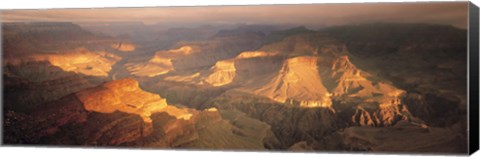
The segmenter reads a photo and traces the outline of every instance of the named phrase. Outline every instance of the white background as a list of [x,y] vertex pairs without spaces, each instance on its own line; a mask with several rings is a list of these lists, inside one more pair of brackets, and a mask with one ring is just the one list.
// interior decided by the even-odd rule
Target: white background
[[[379,155],[367,154],[348,154],[314,153],[283,153],[275,152],[271,153],[263,152],[231,152],[209,151],[189,151],[167,150],[150,150],[128,149],[92,149],[70,148],[57,148],[35,147],[0,147],[0,156],[16,157],[17,156],[29,156],[33,157],[42,156],[94,157],[99,156],[113,156],[117,157],[128,156],[144,157],[151,156],[163,156],[172,157],[183,156],[200,157],[204,156],[247,157],[259,156],[266,157],[287,157],[300,156],[304,157],[323,156],[329,157],[354,156],[362,157],[379,156],[390,156],[394,157],[403,156],[409,156],[413,157],[416,155],[389,155],[383,154]],[[238,0],[234,1],[218,0],[169,0],[165,1],[133,0],[0,0],[0,9],[37,9],[60,8],[70,8],[115,7],[134,7],[157,6],[185,6],[224,5],[236,5],[259,4],[271,4],[326,3],[340,3],[363,2],[416,2],[421,1],[425,2],[425,0]],[[478,6],[480,5],[480,0],[471,0]],[[480,156],[478,152],[474,156]],[[435,0],[438,1],[446,1],[444,0]]]

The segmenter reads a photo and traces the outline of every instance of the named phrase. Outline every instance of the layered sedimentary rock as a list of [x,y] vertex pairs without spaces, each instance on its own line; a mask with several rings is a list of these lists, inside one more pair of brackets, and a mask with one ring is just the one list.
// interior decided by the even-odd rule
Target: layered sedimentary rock
[[206,82],[214,86],[222,86],[228,84],[232,82],[234,78],[236,73],[235,64],[234,60],[223,60],[217,62],[214,67],[211,68],[212,74],[208,75],[204,80]]
[[154,56],[149,60],[145,63],[135,64],[128,64],[126,68],[132,75],[139,76],[145,76],[152,77],[165,74],[171,72],[169,71],[175,70],[175,68],[172,62],[172,60],[183,57],[189,55],[193,52],[193,48],[189,46],[184,46],[177,49],[173,49],[165,51],[160,51],[156,52]]
[[[41,81],[34,80],[34,81],[16,76],[8,75],[4,75],[4,85],[5,89],[4,91],[5,97],[8,97],[8,99],[4,100],[4,107],[12,110],[19,111],[33,110],[47,102],[53,101],[72,93],[76,92],[80,90],[94,86],[100,83],[104,79],[100,78],[80,76],[74,74],[64,73],[59,70],[57,75],[51,77],[52,75],[48,76],[49,80],[39,80]],[[47,71],[37,71],[37,73],[43,73],[54,72],[56,71]]]
[[[137,63],[130,63],[126,65],[127,70],[133,75],[138,76],[146,76],[151,77],[168,74],[173,71],[180,72],[190,72],[193,70],[197,70],[214,66],[217,61],[228,59],[236,56],[241,52],[255,48],[261,44],[262,34],[247,32],[249,33],[235,34],[219,34],[212,37],[207,40],[199,41],[183,41],[173,45],[173,49],[163,50],[157,51],[155,55],[149,60],[147,62]],[[159,61],[161,63],[155,63],[155,60]]]
[[48,102],[62,97],[85,88],[94,86],[108,79],[108,74],[112,67],[110,67],[122,58],[104,51],[90,51],[83,48],[79,48],[60,53],[30,55],[26,57],[20,57],[13,59],[6,59],[4,63],[4,70],[3,75],[6,81],[4,84],[6,88],[6,94],[11,98],[5,101],[7,106],[13,105],[16,110],[29,110]]
[[273,100],[282,103],[294,103],[294,101],[298,101],[299,105],[305,107],[330,107],[332,103],[330,99],[330,94],[324,86],[321,79],[318,74],[317,61],[317,57],[296,57],[285,60],[277,76],[273,78],[271,82],[257,89],[253,89],[253,93],[271,98]]
[[303,107],[294,107],[280,104],[276,102],[266,98],[247,93],[232,91],[228,91],[208,103],[219,108],[221,110],[234,108],[245,113],[249,116],[260,120],[272,126],[272,130],[274,134],[278,139],[280,143],[276,148],[279,149],[286,149],[298,141],[309,140],[317,141],[338,128],[336,115],[334,111],[328,108],[318,107],[309,108]]
[[[6,118],[8,129],[6,143],[39,144],[85,145],[106,146],[139,146],[161,148],[183,147],[192,148],[198,148],[251,149],[255,150],[264,149],[266,145],[272,147],[278,143],[268,124],[248,117],[243,113],[236,111],[220,111],[215,108],[200,110],[181,108],[166,104],[166,100],[155,94],[144,91],[139,87],[138,82],[132,79],[122,79],[104,83],[98,86],[80,91],[44,105],[42,110],[36,110],[26,114],[19,112],[10,111]],[[45,143],[45,139],[58,139],[56,140],[49,140]]]
[[108,51],[110,44],[115,42],[115,39],[107,36],[95,34],[84,30],[79,26],[75,24],[67,22],[35,22],[21,23],[14,22],[2,24],[2,43],[3,61],[2,69],[4,69],[3,76],[10,81],[4,84],[8,88],[6,94],[12,98],[5,101],[8,106],[12,105],[15,110],[28,110],[42,105],[47,102],[57,99],[82,89],[94,86],[107,79],[108,74],[111,70],[113,65],[122,59],[122,58]]
[[123,58],[105,51],[91,51],[85,48],[77,48],[66,52],[46,54],[31,55],[27,57],[21,57],[13,59],[7,59],[4,64],[7,66],[22,66],[25,64],[41,62],[47,62],[54,66],[58,67],[66,72],[72,72],[85,75],[106,77],[114,64]]
[[[403,120],[420,125],[424,123],[412,117],[405,104],[402,100],[406,92],[387,82],[382,81],[368,73],[356,67],[350,60],[349,53],[340,45],[327,39],[315,41],[304,38],[296,37],[288,40],[288,44],[296,43],[290,47],[302,47],[308,49],[293,49],[293,53],[288,53],[287,48],[278,43],[274,43],[275,46],[266,46],[272,52],[282,52],[282,53],[270,56],[261,55],[249,57],[236,57],[236,63],[244,63],[235,65],[236,73],[233,83],[238,87],[226,92],[209,102],[214,106],[227,108],[234,107],[252,116],[257,117],[278,128],[273,130],[277,136],[292,136],[290,140],[281,140],[283,145],[288,147],[296,142],[318,140],[314,132],[327,134],[336,129],[347,126],[374,126],[378,127],[391,126]],[[324,124],[323,128],[313,127],[306,129],[301,129],[302,124],[292,123],[294,126],[279,125],[288,121],[296,121],[300,119],[304,119],[311,123],[320,121]],[[284,118],[272,118],[278,115],[290,115]],[[291,114],[291,112],[304,112],[302,115]],[[264,71],[264,67],[270,67],[268,71]],[[248,70],[240,72],[246,66]]]
[[[451,125],[461,117],[460,115],[466,113],[466,87],[467,75],[465,59],[468,53],[465,45],[467,38],[466,30],[446,25],[416,24],[382,23],[371,23],[371,24],[331,27],[321,31],[340,41],[345,43],[351,54],[358,57],[354,60],[358,67],[366,70],[373,71],[384,80],[388,80],[402,89],[408,91],[408,107],[414,116],[420,117],[430,124],[440,126]],[[414,97],[420,98],[416,100],[410,99]],[[440,34],[433,32],[443,32]]]
[[[273,70],[272,66],[276,66],[275,64],[269,65],[265,63],[272,63],[272,61],[268,59],[272,57],[277,57],[278,53],[273,52],[255,51],[245,51],[233,58],[217,61],[213,66],[206,70],[200,71],[192,74],[182,75],[175,75],[166,77],[165,80],[176,82],[186,83],[194,85],[208,85],[218,87],[229,85],[237,83],[242,83],[243,80],[247,80],[252,77],[263,74],[271,72]],[[260,67],[258,66],[259,62],[266,62]]]
[[140,89],[138,84],[139,83],[132,79],[123,79],[121,80],[117,80],[103,84],[97,87],[84,90],[80,92],[76,93],[79,99],[84,105],[84,106],[87,111],[91,111],[105,113],[111,113],[117,111],[134,114],[138,115],[143,118],[145,122],[151,122],[150,115],[163,109],[167,106],[166,100],[155,94],[146,92]]

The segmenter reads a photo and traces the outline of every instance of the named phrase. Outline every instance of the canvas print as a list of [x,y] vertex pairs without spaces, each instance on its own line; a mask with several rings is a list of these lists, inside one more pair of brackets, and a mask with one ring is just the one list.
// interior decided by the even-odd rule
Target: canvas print
[[2,66],[2,120],[3,145],[96,148],[132,148],[202,150],[336,152],[412,153],[443,154],[466,154],[468,148],[467,115],[467,62],[468,2],[434,2],[428,3],[376,3],[218,6],[71,9],[1,10]]

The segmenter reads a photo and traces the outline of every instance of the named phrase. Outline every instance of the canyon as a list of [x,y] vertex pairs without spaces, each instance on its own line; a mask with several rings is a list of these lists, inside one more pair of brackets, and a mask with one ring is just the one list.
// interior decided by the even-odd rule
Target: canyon
[[[302,27],[243,26],[231,28],[215,27],[181,28],[164,30],[144,29],[142,33],[121,35],[122,31],[145,26],[121,23],[115,25],[79,25],[72,23],[52,23],[7,23],[2,26],[3,40],[4,116],[4,143],[11,145],[57,145],[99,147],[179,148],[183,149],[238,150],[342,151],[453,153],[467,152],[466,96],[466,40],[466,30],[449,26],[420,24],[370,24],[346,26],[336,26],[313,30]],[[430,29],[447,35],[430,33]]]

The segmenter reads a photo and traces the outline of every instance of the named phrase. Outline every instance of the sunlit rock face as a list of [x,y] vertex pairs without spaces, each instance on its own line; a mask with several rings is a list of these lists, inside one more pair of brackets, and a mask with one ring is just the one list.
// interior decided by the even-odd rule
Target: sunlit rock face
[[205,82],[206,82],[214,86],[222,86],[228,84],[232,82],[235,76],[236,72],[234,60],[224,60],[216,63],[214,67],[212,67],[212,69],[213,73],[209,75],[209,76],[205,78]]
[[160,97],[159,95],[143,91],[139,86],[137,81],[130,79],[123,79],[121,80],[117,80],[103,84],[100,86],[81,91],[76,94],[82,103],[83,103],[86,110],[104,113],[111,113],[117,111],[139,115],[146,122],[151,122],[151,114],[158,112],[164,111],[180,119],[189,119],[191,115],[186,111],[172,107],[167,107],[166,100]]
[[247,52],[243,52],[239,54],[236,58],[239,59],[243,59],[259,57],[263,57],[274,56],[280,54],[277,52],[273,52],[257,51],[245,51]]
[[112,65],[122,59],[122,58],[111,53],[104,51],[91,51],[87,49],[83,48],[78,48],[73,50],[65,52],[60,53],[46,54],[33,55],[28,57],[22,58],[12,59],[6,60],[6,64],[16,65],[20,65],[31,62],[42,62],[47,61],[52,65],[62,69],[63,71],[70,72],[92,76],[99,76],[104,77],[108,76],[109,71],[112,69]]
[[352,64],[347,56],[342,56],[335,59],[331,65],[331,70],[329,74],[328,74],[331,79],[336,82],[335,86],[331,86],[333,95],[336,96],[348,95],[351,96],[362,96],[366,97],[368,96],[372,96],[372,92],[376,92],[377,88],[373,86],[372,81],[365,77],[370,75],[356,68],[356,66]]
[[[245,51],[233,58],[218,61],[211,67],[207,70],[198,72],[191,75],[177,75],[166,77],[165,80],[177,82],[181,82],[186,83],[197,85],[210,85],[216,87],[224,86],[232,84],[236,81],[243,80],[250,75],[254,76],[258,74],[267,73],[274,69],[271,65],[265,65],[272,61],[267,58],[272,57],[279,55],[275,52],[253,51]],[[251,71],[247,73],[244,71]],[[260,67],[257,65],[261,65]]]
[[[108,82],[96,87],[83,90],[44,105],[41,110],[36,110],[30,115],[14,112],[9,112],[6,122],[10,129],[5,134],[12,138],[6,138],[6,143],[41,144],[81,145],[96,146],[140,146],[150,148],[185,148],[196,149],[205,148],[212,149],[216,148],[235,149],[264,150],[268,145],[270,149],[278,143],[269,125],[259,120],[250,117],[241,112],[234,110],[220,110],[216,108],[211,108],[200,110],[181,108],[166,104],[165,100],[158,95],[140,90],[138,82],[132,79],[123,79]],[[63,139],[61,140],[45,140],[43,139]]]
[[[233,58],[241,52],[253,49],[259,46],[263,37],[261,33],[243,33],[239,34],[231,34],[215,35],[207,40],[193,41],[185,41],[179,42],[172,46],[176,48],[157,51],[155,55],[146,64],[145,62],[137,63],[131,63],[125,65],[130,74],[143,77],[153,77],[167,74],[171,74],[172,71],[179,72],[191,72],[200,68],[206,68],[214,66],[217,61]],[[161,61],[161,63],[155,63],[155,60]]]
[[[467,30],[445,25],[415,24],[381,23],[333,27],[322,31],[345,43],[351,53],[357,57],[354,61],[359,62],[358,67],[365,70],[374,71],[378,75],[382,76],[382,79],[390,81],[397,86],[408,92],[407,95],[411,95],[415,97],[420,96],[421,100],[407,102],[408,108],[414,116],[420,117],[428,123],[441,126],[454,121],[458,121],[460,116],[450,116],[455,112],[461,112],[465,113],[466,101],[467,65],[465,61],[467,49],[465,45],[467,38]],[[424,98],[431,97],[427,100]]]
[[318,74],[317,61],[317,57],[294,57],[286,60],[277,75],[267,84],[260,88],[254,89],[253,93],[271,98],[273,100],[282,103],[288,103],[308,107],[330,107],[332,103],[330,99],[330,94],[324,86],[321,79]]
[[328,67],[324,67],[324,69],[331,69],[320,74],[328,81],[325,82],[332,93],[332,99],[341,101],[334,107],[340,111],[346,110],[351,118],[350,123],[353,125],[368,126],[389,126],[400,120],[406,120],[411,118],[410,113],[402,101],[405,91],[397,88],[390,84],[383,82],[379,82],[373,81],[370,74],[359,69],[352,63],[350,61],[348,56],[340,56],[333,60],[331,65]]
[[[380,95],[384,97],[398,97],[405,93],[405,91],[397,88],[390,84],[383,82],[377,82],[372,79],[370,74],[359,69],[354,65],[349,60],[348,56],[341,56],[334,60],[333,60],[330,71],[321,74],[325,77],[331,79],[326,83],[330,84],[329,88],[331,89],[333,96],[338,97],[344,96],[353,97],[374,97]],[[332,82],[336,82],[333,85]]]
[[152,77],[165,74],[169,72],[174,69],[171,58],[165,58],[160,56],[156,56],[150,60],[146,63],[142,63],[134,65],[127,65],[127,69],[132,75],[139,76]]
[[237,73],[237,69],[236,66],[237,66],[241,69],[249,65],[243,65],[246,64],[250,64],[248,63],[243,62],[240,60],[245,60],[253,58],[265,57],[274,56],[278,54],[279,53],[271,53],[260,51],[247,51],[241,53],[234,58],[225,60],[218,61],[210,70],[208,76],[204,77],[204,81],[213,86],[223,86],[229,84],[233,82]]
[[145,63],[133,64],[127,64],[126,67],[129,72],[133,75],[138,76],[148,77],[152,77],[169,73],[171,71],[175,70],[174,66],[172,62],[175,59],[186,56],[190,55],[194,53],[194,49],[192,47],[188,46],[183,46],[177,49],[173,49],[164,51],[160,51],[156,52],[154,56],[149,60]]
[[[271,56],[260,53],[249,53],[241,54],[235,58],[235,77],[232,83],[239,87],[230,90],[211,101],[217,107],[227,106],[225,108],[234,107],[252,116],[259,116],[268,123],[278,127],[273,131],[278,135],[295,137],[296,140],[289,140],[281,141],[287,146],[292,145],[301,140],[310,140],[320,134],[329,132],[345,125],[352,126],[369,126],[376,127],[391,126],[402,120],[422,124],[411,116],[402,99],[405,91],[394,86],[390,83],[382,80],[359,68],[349,60],[350,54],[344,45],[319,35],[307,38],[299,36],[268,46],[264,48],[265,52],[282,52]],[[301,115],[279,118],[274,118],[282,115],[290,115],[290,112],[299,112],[306,111]],[[313,123],[321,121],[324,126],[311,126],[304,125]],[[300,119],[305,120],[304,124],[294,123]],[[281,125],[284,123],[291,123],[291,125]]]
[[135,51],[136,47],[133,43],[119,42],[121,43],[116,43],[111,45],[112,48],[122,52],[131,52]]
[[174,49],[167,51],[168,53],[173,54],[189,55],[193,53],[194,53],[194,51],[193,47],[189,46],[183,46],[177,49]]

